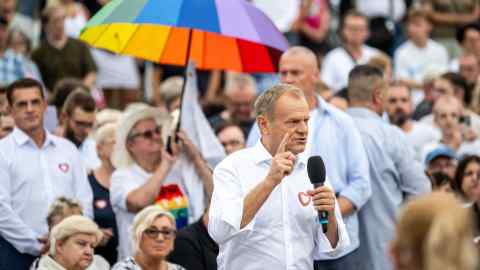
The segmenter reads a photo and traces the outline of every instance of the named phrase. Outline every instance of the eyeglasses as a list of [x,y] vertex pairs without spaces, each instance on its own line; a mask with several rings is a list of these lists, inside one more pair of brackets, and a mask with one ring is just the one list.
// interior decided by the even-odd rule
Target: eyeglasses
[[161,234],[165,239],[169,240],[174,238],[176,234],[176,230],[174,229],[166,229],[158,230],[153,228],[149,228],[144,231],[144,233],[145,235],[152,239],[158,239],[158,236]]
[[466,177],[471,177],[475,175],[475,177],[477,181],[480,180],[480,171],[466,171],[464,175]]
[[142,137],[151,140],[153,139],[155,135],[160,135],[161,133],[161,127],[158,127],[157,125],[157,127],[151,130],[147,130],[142,132],[134,133],[133,133],[127,137],[130,139],[133,139],[137,137]]

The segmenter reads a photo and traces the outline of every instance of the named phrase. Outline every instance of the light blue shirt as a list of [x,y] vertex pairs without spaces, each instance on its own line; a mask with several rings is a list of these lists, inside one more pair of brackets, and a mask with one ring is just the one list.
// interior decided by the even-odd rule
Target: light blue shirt
[[360,270],[387,270],[392,269],[388,254],[388,246],[394,235],[396,219],[399,208],[408,197],[414,196],[430,192],[431,188],[430,182],[423,171],[420,163],[415,160],[413,149],[408,143],[404,134],[399,128],[388,123],[372,111],[364,108],[351,108],[346,112],[352,116],[357,127],[360,132],[370,165],[370,173],[372,189],[372,195],[370,199],[359,212],[361,248],[359,250],[359,255],[362,260]]
[[[342,111],[325,102],[319,95],[317,98],[319,106],[310,112],[309,133],[306,151],[309,155],[319,155],[323,158],[326,169],[326,173],[337,195],[347,198],[354,205],[357,210],[361,208],[367,201],[371,194],[369,174],[367,157],[362,142],[360,135],[351,117]],[[351,245],[336,257],[319,257],[323,260],[329,260],[342,257],[350,253],[359,247],[359,233],[357,212],[343,218],[350,238]],[[255,124],[252,128],[247,143],[248,147],[254,145],[258,140],[260,136],[258,126]]]

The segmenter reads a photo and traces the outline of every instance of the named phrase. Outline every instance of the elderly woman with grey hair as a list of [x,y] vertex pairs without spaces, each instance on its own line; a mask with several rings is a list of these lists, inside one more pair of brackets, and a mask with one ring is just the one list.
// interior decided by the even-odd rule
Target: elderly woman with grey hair
[[119,236],[119,259],[133,255],[128,236],[128,231],[133,221],[134,215],[144,208],[153,204],[159,204],[175,216],[177,228],[180,228],[187,225],[190,211],[187,196],[187,188],[180,170],[172,170],[178,153],[181,146],[192,162],[198,161],[201,157],[191,142],[182,132],[177,133],[181,145],[173,144],[173,154],[168,153],[165,148],[166,137],[170,127],[170,118],[159,110],[146,105],[138,105],[127,109],[119,122],[116,137],[116,143],[114,147],[112,159],[113,164],[116,169],[111,178],[110,199],[117,221]]
[[50,248],[48,254],[42,256],[38,262],[34,263],[31,269],[42,270],[105,270],[109,269],[108,263],[94,263],[94,249],[101,240],[103,235],[96,224],[88,218],[80,215],[73,215],[64,219],[53,227],[50,233],[49,238]]
[[134,256],[126,258],[114,265],[113,270],[144,270],[148,269],[171,270],[185,270],[183,267],[166,261],[168,254],[173,250],[176,233],[175,219],[172,214],[164,210],[159,205],[153,205],[145,208],[136,215],[131,230],[132,240],[134,247]]

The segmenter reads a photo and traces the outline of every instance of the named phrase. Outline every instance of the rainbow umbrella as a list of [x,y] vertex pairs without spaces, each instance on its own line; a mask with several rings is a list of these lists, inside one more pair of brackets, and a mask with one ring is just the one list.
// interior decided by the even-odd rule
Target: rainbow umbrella
[[92,46],[108,50],[120,54],[128,55],[164,64],[185,66],[190,58],[195,61],[197,68],[204,69],[223,69],[244,72],[276,72],[280,54],[289,47],[287,41],[266,15],[245,0],[113,0],[98,12],[87,24],[82,33],[80,38]]

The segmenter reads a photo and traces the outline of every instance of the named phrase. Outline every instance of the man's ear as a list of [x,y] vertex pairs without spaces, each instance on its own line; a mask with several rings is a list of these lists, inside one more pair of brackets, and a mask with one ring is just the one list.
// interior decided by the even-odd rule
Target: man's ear
[[266,116],[265,116],[262,115],[257,117],[257,122],[259,129],[261,135],[264,135],[269,134],[270,127],[269,126],[269,122]]

